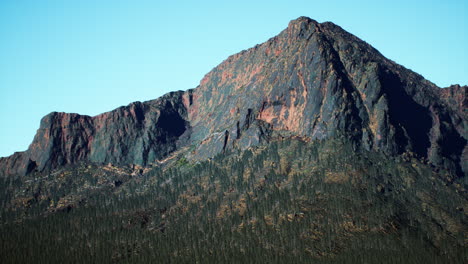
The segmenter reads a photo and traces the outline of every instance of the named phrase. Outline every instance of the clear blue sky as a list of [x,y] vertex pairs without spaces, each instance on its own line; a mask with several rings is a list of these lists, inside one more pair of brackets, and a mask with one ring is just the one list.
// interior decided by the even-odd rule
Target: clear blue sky
[[265,41],[287,27],[289,21],[300,16],[308,16],[320,22],[332,21],[371,44],[389,58],[421,74],[427,79],[443,87],[457,83],[468,84],[468,0],[424,1],[399,0],[391,1],[338,1],[330,0],[246,1],[242,0],[232,1],[121,1],[117,0],[103,1],[1,0],[0,8],[0,157],[27,149],[39,125],[41,117],[53,111],[74,112],[90,115],[95,115],[132,102],[154,99],[171,90],[184,90],[197,86],[204,75],[230,55]]

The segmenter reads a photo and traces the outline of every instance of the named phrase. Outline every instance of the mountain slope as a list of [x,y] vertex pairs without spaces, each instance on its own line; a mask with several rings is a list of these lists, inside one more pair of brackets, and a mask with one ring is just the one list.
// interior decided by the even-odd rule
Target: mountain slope
[[[419,75],[383,57],[377,50],[330,22],[319,23],[304,16],[290,22],[288,27],[277,36],[260,45],[232,56],[208,73],[196,89],[172,93],[155,100],[142,103],[138,102],[92,118],[74,114],[52,113],[44,118],[33,142],[26,152],[0,159],[0,167],[3,174],[26,174],[34,170],[43,171],[82,161],[105,162],[147,165],[165,157],[182,146],[192,145],[194,149],[187,157],[202,160],[232,148],[244,149],[250,146],[268,142],[272,136],[298,136],[313,139],[322,139],[345,133],[358,145],[368,150],[378,150],[391,155],[395,155],[410,152],[428,160],[434,165],[449,168],[459,176],[464,175],[467,149],[466,116],[460,106],[455,108],[446,100],[448,92],[443,91]],[[459,100],[464,100],[467,91],[466,86],[456,88]]]
[[[328,138],[338,134],[346,134],[358,144],[368,150],[379,150],[391,155],[410,152],[427,159],[435,166],[449,167],[459,175],[463,175],[462,161],[466,154],[466,117],[459,107],[454,109],[440,95],[440,89],[417,74],[385,58],[369,45],[330,22],[320,24],[304,16],[291,22],[288,28],[275,37],[260,45],[232,56],[208,73],[196,89],[183,92],[171,93],[156,100],[143,103],[138,102],[92,118],[74,114],[52,113],[44,118],[33,142],[27,151],[0,160],[1,167],[6,174],[25,174],[33,170],[53,169],[65,164],[73,164],[80,160],[145,165],[165,157],[182,145],[195,145],[195,151],[188,156],[205,159],[231,148],[243,148],[268,141],[273,134],[285,136],[292,135],[314,139]],[[458,87],[459,93],[465,96],[467,87]]]
[[467,177],[466,86],[456,85],[441,89],[417,74],[387,59],[369,45],[330,22],[320,23],[304,16],[290,22],[287,29],[264,43],[230,57],[206,75],[196,89],[170,93],[151,101],[134,103],[94,117],[55,112],[45,116],[29,149],[0,160],[0,263],[50,262],[149,263],[169,262],[260,263],[463,263],[467,256]]
[[448,184],[445,171],[436,171],[414,158],[403,160],[372,151],[355,152],[353,143],[345,139],[319,140],[308,142],[298,139],[284,139],[240,152],[228,152],[218,155],[213,159],[195,164],[182,160],[164,169],[157,167],[145,172],[131,168],[85,164],[65,167],[51,174],[32,173],[21,180],[10,178],[0,189],[2,204],[0,228],[0,260],[4,263],[54,262],[147,263],[185,263],[190,262],[241,263],[463,263],[468,256],[467,241],[466,189],[458,183]]
[[[314,139],[328,138],[339,133],[348,135],[357,143],[367,149],[377,149],[393,155],[410,151],[427,158],[436,165],[441,165],[443,159],[459,164],[461,153],[466,144],[465,118],[445,106],[438,98],[438,88],[418,75],[386,59],[370,46],[331,23],[320,24],[307,18],[300,18],[291,22],[288,28],[276,37],[259,46],[231,57],[204,77],[200,86],[193,93],[194,105],[188,108],[195,139],[202,140],[210,139],[208,147],[200,147],[202,157],[205,149],[212,149],[212,140],[223,145],[225,137],[214,132],[221,131],[227,135],[227,144],[244,146],[254,143],[273,130]],[[246,128],[247,139],[241,135],[243,131],[237,127]],[[450,137],[445,137],[442,132],[452,133]],[[448,158],[447,152],[454,156]],[[252,126],[252,119],[257,126]]]

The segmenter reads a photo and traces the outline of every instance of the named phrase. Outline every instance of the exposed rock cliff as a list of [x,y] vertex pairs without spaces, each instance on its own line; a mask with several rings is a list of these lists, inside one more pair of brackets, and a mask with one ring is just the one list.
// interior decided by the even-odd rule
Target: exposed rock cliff
[[[459,172],[462,152],[466,144],[466,118],[461,111],[448,107],[445,101],[440,99],[441,89],[417,74],[385,58],[375,49],[332,23],[319,23],[304,16],[291,22],[286,30],[264,43],[253,48],[230,57],[206,75],[197,89],[185,95],[191,97],[192,104],[187,106],[190,121],[193,128],[193,140],[198,143],[197,157],[207,157],[227,147],[243,147],[266,140],[273,131],[283,134],[319,139],[345,134],[354,139],[357,144],[369,149],[375,149],[393,155],[411,152],[428,159],[437,166],[451,166]],[[466,93],[466,87],[459,87],[456,94]]]
[[206,159],[228,149],[242,148],[267,142],[273,136],[296,136],[313,139],[323,139],[340,135],[348,136],[360,147],[381,151],[389,155],[397,155],[408,152],[427,160],[434,165],[450,169],[461,177],[468,168],[462,168],[468,152],[466,145],[466,87],[454,86],[442,90],[419,75],[387,59],[368,44],[330,22],[320,23],[304,16],[289,23],[288,28],[266,42],[230,57],[206,75],[196,89],[172,93],[155,100],[142,103],[138,102],[95,117],[82,116],[74,114],[53,113],[43,118],[40,129],[28,150],[0,160],[0,167],[5,174],[25,174],[35,169],[44,170],[83,160],[129,164],[146,165],[164,157],[182,146],[193,145],[192,151],[185,154],[192,159]]
[[72,114],[54,112],[44,117],[32,143],[26,152],[21,152],[0,160],[1,167],[6,174],[26,174],[34,170],[42,171],[52,169],[62,165],[75,163],[86,160],[102,163],[134,164],[145,165],[166,156],[178,148],[178,144],[185,143],[183,135],[188,130],[187,114],[182,101],[182,92],[173,92],[155,100],[144,102],[136,102],[129,105],[94,117]]

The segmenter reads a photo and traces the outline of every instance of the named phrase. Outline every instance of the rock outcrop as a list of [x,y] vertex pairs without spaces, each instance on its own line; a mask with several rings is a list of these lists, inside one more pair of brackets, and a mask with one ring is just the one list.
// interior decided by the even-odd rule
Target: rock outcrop
[[457,111],[460,116],[466,116],[467,112],[468,103],[467,94],[468,90],[468,86],[452,85],[451,86],[446,88],[440,89],[438,90],[440,94],[439,96],[444,100],[448,107],[450,107],[455,111]]
[[76,163],[80,161],[88,161],[102,163],[131,164],[146,165],[164,157],[177,149],[179,144],[184,144],[184,134],[188,130],[187,113],[182,101],[183,92],[172,92],[158,99],[141,103],[136,102],[124,107],[93,117],[75,114],[61,113],[54,112],[44,117],[33,141],[26,152],[19,152],[9,157],[0,159],[0,166],[4,174],[18,174],[23,175],[35,170],[41,171],[53,169],[63,165]]
[[297,136],[314,140],[343,135],[353,140],[357,147],[381,151],[389,155],[399,155],[406,152],[421,157],[436,166],[448,169],[461,177],[468,169],[463,167],[467,156],[466,107],[466,86],[453,86],[443,90],[417,74],[387,59],[368,44],[330,22],[320,23],[304,16],[289,23],[288,28],[266,42],[230,57],[206,75],[197,88],[181,92],[170,93],[156,100],[141,103],[137,102],[94,117],[82,116],[74,114],[52,113],[44,118],[33,142],[27,151],[0,160],[0,167],[4,174],[24,174],[34,170],[45,170],[84,160],[88,161],[146,165],[164,157],[183,146],[194,146],[186,154],[189,159],[206,159],[229,149],[243,148],[268,142],[274,136]]

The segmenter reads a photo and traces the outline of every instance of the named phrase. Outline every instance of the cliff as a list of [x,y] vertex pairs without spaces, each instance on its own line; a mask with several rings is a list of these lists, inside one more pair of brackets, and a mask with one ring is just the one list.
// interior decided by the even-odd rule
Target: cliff
[[448,169],[462,177],[468,169],[464,164],[468,153],[465,110],[467,85],[441,89],[421,76],[386,58],[368,44],[330,22],[320,23],[304,16],[290,22],[287,28],[278,35],[259,45],[231,56],[206,75],[196,89],[171,93],[152,101],[134,103],[94,117],[53,112],[42,119],[40,128],[28,150],[0,160],[0,171],[4,174],[26,174],[34,170],[43,171],[82,161],[147,165],[164,158],[184,146],[192,146],[191,151],[184,153],[188,159],[203,160],[230,149],[244,149],[253,145],[263,144],[276,137],[299,137],[311,140],[320,140],[340,136],[344,136],[352,140],[358,148],[380,151],[391,156],[406,154],[417,156],[437,167]]

